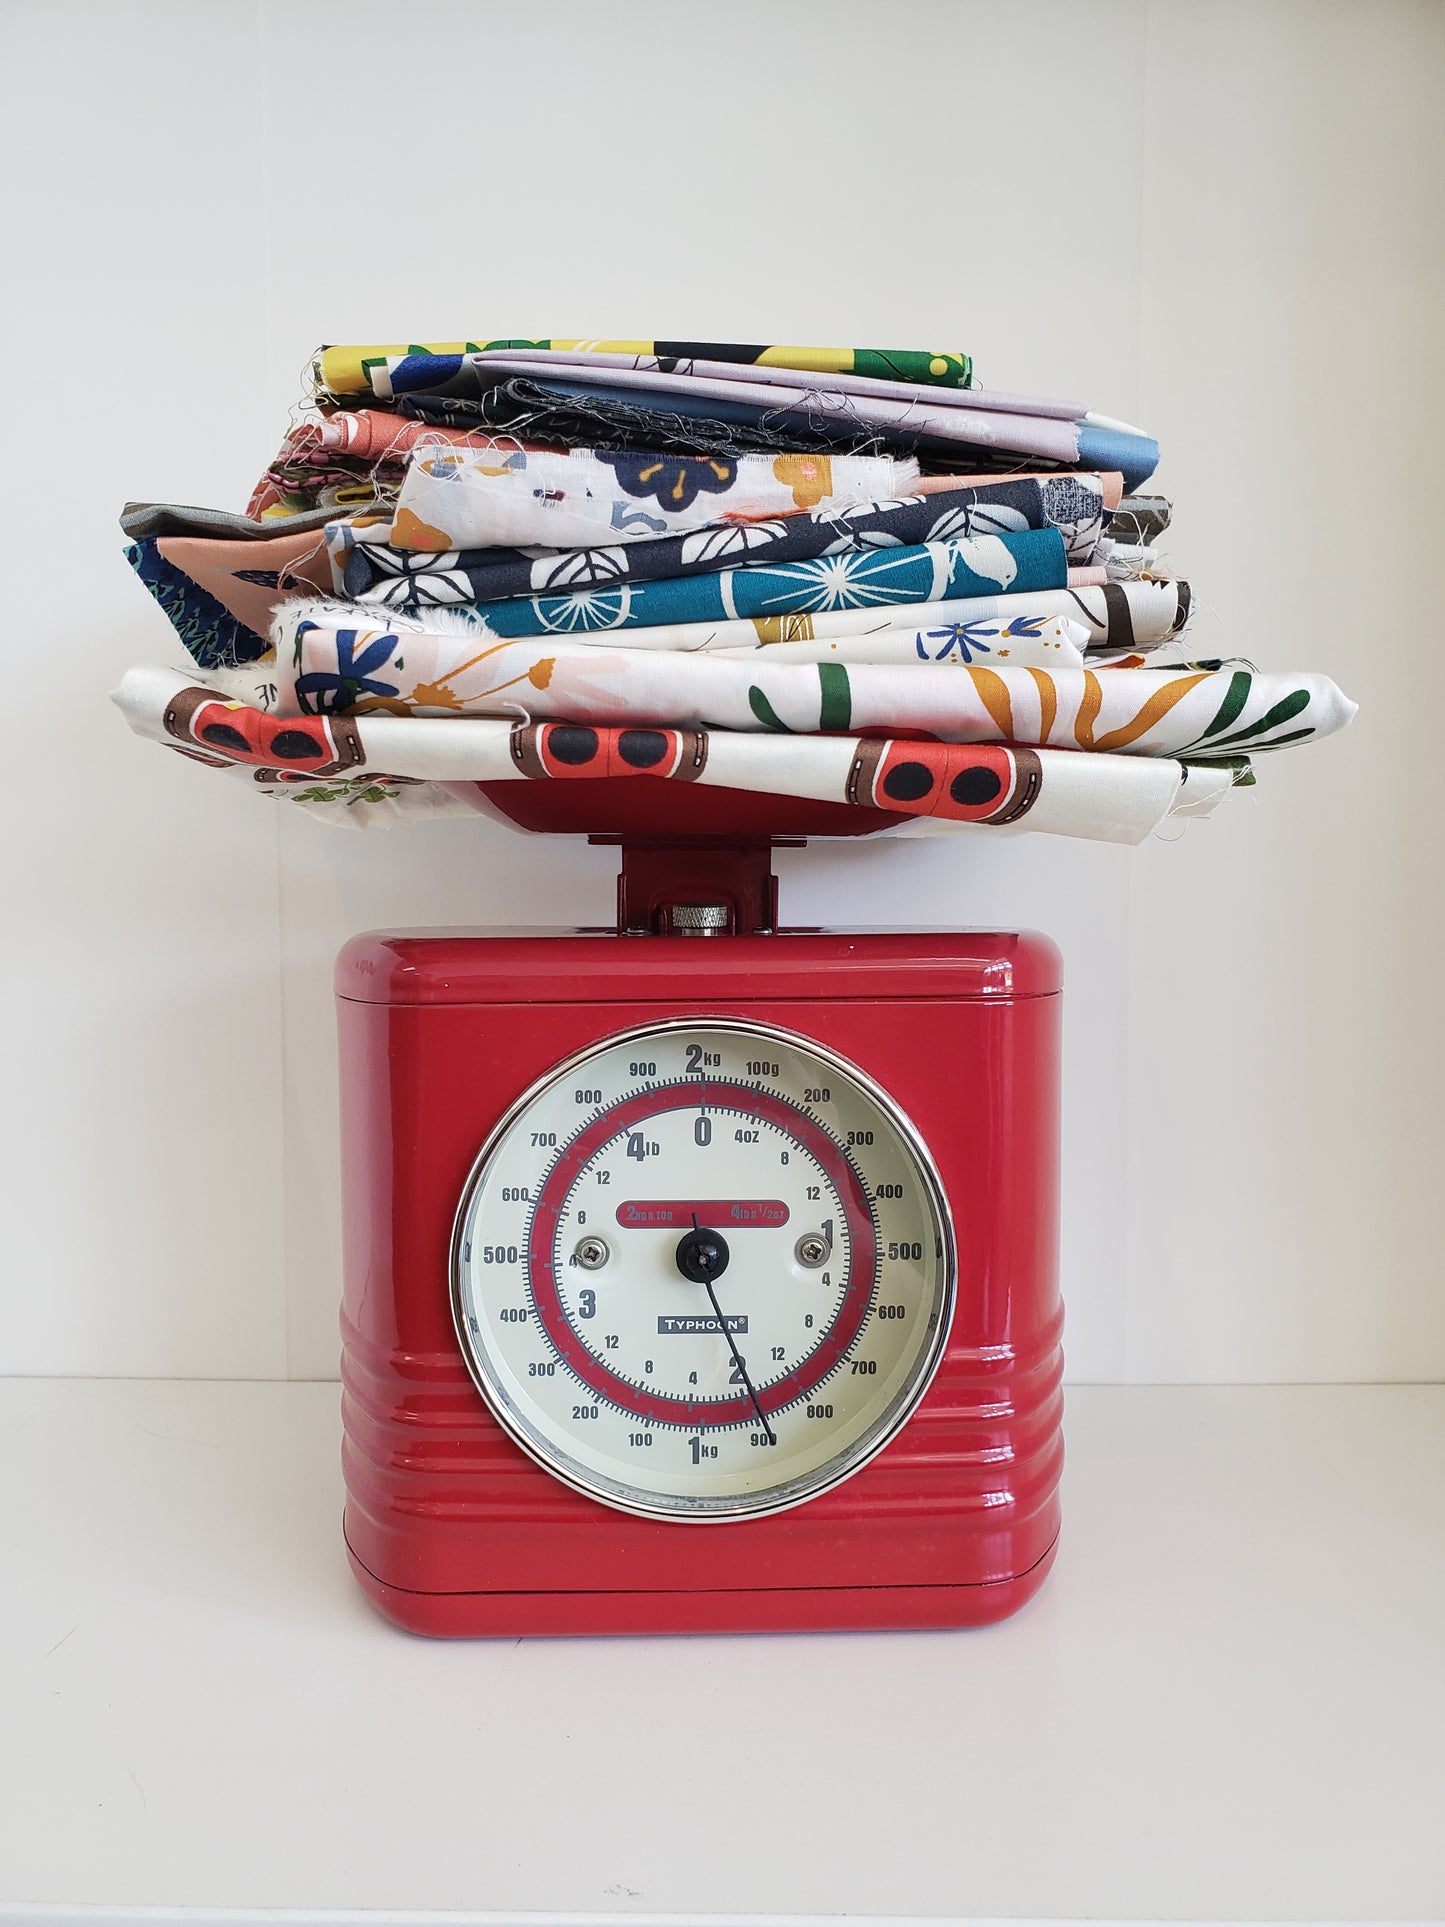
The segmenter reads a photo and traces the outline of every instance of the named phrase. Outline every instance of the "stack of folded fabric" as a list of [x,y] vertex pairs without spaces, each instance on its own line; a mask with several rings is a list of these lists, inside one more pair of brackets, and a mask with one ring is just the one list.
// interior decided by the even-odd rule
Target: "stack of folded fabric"
[[499,342],[322,350],[307,418],[292,428],[242,514],[142,503],[124,511],[132,562],[181,635],[191,666],[130,670],[116,696],[133,729],[338,821],[363,825],[436,812],[491,812],[497,783],[642,777],[665,828],[670,794],[658,779],[864,808],[886,827],[1026,829],[1137,843],[1168,817],[1207,814],[1231,787],[1252,781],[1250,756],[1339,730],[1355,709],[1329,679],[1185,657],[1191,590],[1157,555],[1170,504],[1143,490],[1159,458],[1154,441],[1077,403],[981,390],[964,354],[655,342]]

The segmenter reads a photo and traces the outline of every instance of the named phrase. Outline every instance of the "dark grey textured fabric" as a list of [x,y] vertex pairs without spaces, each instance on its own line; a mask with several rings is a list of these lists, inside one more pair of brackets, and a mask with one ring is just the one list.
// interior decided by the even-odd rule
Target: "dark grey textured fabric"
[[1125,545],[1151,546],[1157,537],[1169,527],[1173,509],[1167,498],[1156,494],[1134,494],[1123,498],[1110,523],[1109,534],[1114,541]]

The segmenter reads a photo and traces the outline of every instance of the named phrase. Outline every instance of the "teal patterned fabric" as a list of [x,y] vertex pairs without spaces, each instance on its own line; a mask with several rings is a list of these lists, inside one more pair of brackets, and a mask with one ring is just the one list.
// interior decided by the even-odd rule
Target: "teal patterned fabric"
[[462,605],[478,626],[499,637],[520,637],[833,610],[940,601],[945,599],[1066,588],[1069,564],[1064,539],[1058,528],[1052,528],[879,549],[856,550],[787,564],[736,568],[706,575],[606,585],[559,596],[517,597]]
[[255,660],[269,650],[269,641],[246,625],[183,571],[161,556],[155,537],[126,544],[125,556],[172,624],[193,660],[203,669],[235,667]]

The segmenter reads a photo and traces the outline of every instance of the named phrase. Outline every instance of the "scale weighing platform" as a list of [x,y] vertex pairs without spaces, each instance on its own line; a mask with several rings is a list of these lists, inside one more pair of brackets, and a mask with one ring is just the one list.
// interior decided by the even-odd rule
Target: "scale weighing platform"
[[355,1576],[381,1612],[410,1631],[453,1636],[965,1626],[1004,1617],[1038,1589],[1054,1556],[1062,1450],[1057,1239],[1060,969],[1054,945],[1034,934],[779,929],[771,847],[886,824],[883,812],[715,792],[667,804],[667,834],[637,814],[647,783],[600,778],[582,784],[493,785],[490,798],[530,828],[582,830],[623,847],[615,931],[378,933],[353,939],[337,962],[343,1116],[345,1531]]

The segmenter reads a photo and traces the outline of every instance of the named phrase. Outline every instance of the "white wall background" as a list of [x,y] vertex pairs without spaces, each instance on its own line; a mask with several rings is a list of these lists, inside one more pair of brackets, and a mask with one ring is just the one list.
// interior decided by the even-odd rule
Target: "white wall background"
[[1076,394],[1159,435],[1176,516],[1170,551],[1207,605],[1199,650],[1333,673],[1364,705],[1346,738],[1268,763],[1215,821],[1133,853],[1048,840],[809,849],[780,858],[786,914],[794,920],[907,922],[1036,924],[1062,942],[1068,967],[1065,1274],[1072,1376],[1092,1380],[1422,1379],[1445,1375],[1445,1297],[1438,1264],[1441,911],[1433,690],[1442,299],[1440,96],[1445,8],[1406,0],[1033,1],[726,0],[555,0],[527,7],[484,0],[9,0],[3,19],[7,644],[0,1033],[0,1369],[26,1373],[323,1378],[336,1369],[337,1189],[330,961],[347,934],[378,925],[602,921],[612,902],[611,854],[463,822],[362,837],[333,832],[133,741],[103,697],[128,662],[174,658],[168,629],[124,564],[115,517],[127,497],[240,506],[278,439],[318,342],[560,332],[965,347],[987,385]]

